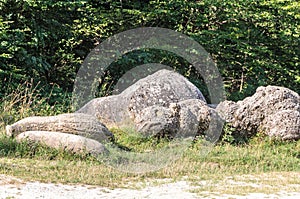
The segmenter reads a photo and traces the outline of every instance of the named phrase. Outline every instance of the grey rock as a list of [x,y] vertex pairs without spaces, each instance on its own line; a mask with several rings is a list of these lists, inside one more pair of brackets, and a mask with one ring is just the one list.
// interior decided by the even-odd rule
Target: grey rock
[[232,101],[224,100],[226,101],[221,102],[217,105],[216,110],[221,117],[226,121],[228,122],[232,122],[234,121],[235,113],[239,107],[237,103]]
[[275,86],[269,86],[265,87],[259,87],[254,95],[246,98],[244,100],[236,102],[229,101],[225,101],[219,104],[216,109],[220,116],[233,126],[241,134],[249,136],[253,135],[258,132],[263,132],[268,135],[283,139],[299,139],[300,135],[299,126],[300,98],[297,93],[287,88]]
[[153,106],[160,106],[168,108],[171,103],[176,103],[183,100],[190,99],[199,99],[205,101],[205,99],[199,89],[181,75],[173,71],[163,69],[138,81],[126,89],[118,95],[93,99],[76,112],[81,113],[90,114],[95,116],[102,122],[111,127],[111,126],[134,125],[135,118],[139,116],[145,108]]
[[268,136],[280,138],[284,140],[296,140],[300,139],[300,112],[295,110],[282,110],[272,115],[270,115],[265,119],[263,125],[259,128],[261,128],[260,131],[265,132]]
[[68,114],[63,114],[55,116],[50,116],[42,117],[36,116],[23,119],[13,124],[6,127],[6,134],[10,136],[15,136],[26,131],[53,131],[72,134],[78,135],[96,140],[100,142],[107,142],[113,138],[113,134],[96,118],[94,116],[80,113],[72,113]]
[[194,136],[205,133],[203,132],[208,129],[211,120],[210,116],[212,111],[215,111],[209,107],[206,103],[201,100],[193,99],[188,99],[190,100],[185,100],[178,103],[179,108],[180,106],[179,119],[179,127],[178,136],[188,137],[189,136]]
[[194,137],[201,134],[204,135],[206,130],[208,129],[211,124],[211,121],[215,119],[219,115],[217,115],[215,110],[207,106],[207,104],[201,100],[197,99],[187,99],[189,100],[184,100],[177,103],[171,103],[168,108],[166,107],[156,105],[148,107],[142,110],[140,114],[139,113],[135,119],[135,123],[138,127],[138,131],[146,135],[156,135],[181,138]]
[[161,106],[156,105],[148,107],[142,110],[141,113],[136,116],[134,121],[137,128],[137,131],[141,133],[146,136],[175,136],[179,127],[179,108],[176,104],[172,103],[168,108]]
[[40,143],[52,148],[65,150],[70,151],[70,152],[79,154],[80,153],[88,153],[97,157],[98,155],[103,154],[108,152],[106,148],[99,142],[95,140],[76,135],[59,132],[39,131],[26,131],[16,136],[16,140],[19,142],[24,141],[26,141],[30,143]]
[[199,89],[190,82],[183,76],[175,72],[167,70],[160,70],[152,75],[140,80],[133,85],[127,89],[122,93],[125,96],[130,99],[129,102],[129,110],[133,118],[145,108],[153,105],[157,105],[167,107],[172,103],[176,103],[188,99],[199,99],[205,101],[205,99]]
[[102,123],[106,125],[108,127],[115,127],[128,126],[132,125],[132,120],[129,113],[128,108],[128,99],[119,95],[113,95],[111,96],[103,97],[94,99],[89,102],[76,112],[77,113],[82,113],[94,116]]

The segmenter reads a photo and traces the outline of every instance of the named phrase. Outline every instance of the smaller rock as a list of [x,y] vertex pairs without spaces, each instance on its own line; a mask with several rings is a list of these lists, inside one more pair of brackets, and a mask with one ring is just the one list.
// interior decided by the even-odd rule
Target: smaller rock
[[178,105],[180,108],[179,117],[179,125],[180,127],[178,131],[177,136],[184,137],[188,137],[190,136],[195,137],[196,135],[203,134],[205,130],[207,130],[209,126],[211,118],[210,117],[210,111],[213,111],[212,110],[204,101],[197,99],[188,99],[190,100],[185,100],[178,103]]
[[67,150],[68,151],[79,154],[80,153],[88,153],[92,155],[97,157],[98,155],[103,154],[107,152],[107,149],[99,142],[95,140],[76,135],[63,133],[59,132],[39,131],[26,131],[16,136],[16,139],[18,142],[25,141],[44,144],[52,148],[59,149]]
[[[159,106],[157,105],[148,107],[142,110],[140,114],[136,115],[134,122],[137,128],[137,130],[145,135],[159,135],[169,137],[184,138],[197,136],[201,134],[204,135],[206,130],[212,125],[217,125],[212,121],[217,119],[218,121],[219,117],[215,110],[209,107],[203,100],[197,99],[187,99],[189,100],[184,100],[177,103],[172,103],[167,107]],[[210,128],[217,129],[212,127]]]
[[254,95],[248,97],[241,101],[236,102],[228,101],[221,102],[216,109],[220,116],[228,123],[241,135],[249,137],[259,132],[263,132],[267,135],[276,137],[284,140],[291,139],[300,139],[300,129],[299,125],[300,115],[300,96],[295,92],[287,88],[275,86],[268,86],[266,87],[259,87]]
[[169,108],[168,108],[161,106],[156,106],[158,105],[148,107],[142,110],[140,114],[136,116],[134,121],[137,131],[141,133],[146,136],[174,136],[179,128],[178,117],[179,110],[176,104],[170,104]]
[[38,116],[25,118],[13,124],[6,127],[6,134],[10,136],[16,136],[21,133],[27,131],[50,131],[66,133],[78,135],[96,140],[100,142],[107,142],[113,138],[113,134],[101,123],[93,116],[85,114],[79,113],[71,113],[69,114],[63,114],[55,116],[39,117]]

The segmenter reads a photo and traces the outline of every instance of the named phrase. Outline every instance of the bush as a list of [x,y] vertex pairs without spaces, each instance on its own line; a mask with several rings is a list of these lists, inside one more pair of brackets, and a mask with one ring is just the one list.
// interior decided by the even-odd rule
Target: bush
[[[178,0],[144,1],[104,1],[86,0],[62,1],[0,0],[0,78],[0,96],[3,97],[9,88],[16,89],[20,83],[28,81],[34,77],[34,85],[40,84],[43,88],[41,95],[48,95],[53,85],[57,85],[55,93],[71,92],[76,73],[87,54],[98,44],[110,36],[126,30],[139,27],[156,26],[167,28],[183,33],[195,39],[210,53],[217,64],[223,77],[228,99],[238,100],[254,93],[258,86],[270,84],[288,87],[298,92],[300,91],[299,42],[300,3],[291,0],[275,1],[250,0],[182,1]],[[188,76],[190,80],[203,90],[206,96],[205,86],[196,73],[188,74],[189,64],[185,61],[169,53],[146,49],[141,52],[137,51],[131,53],[114,63],[104,75],[98,96],[108,95],[112,90],[117,78],[136,65],[155,62],[168,64],[177,69]],[[58,97],[54,101],[64,100]]]

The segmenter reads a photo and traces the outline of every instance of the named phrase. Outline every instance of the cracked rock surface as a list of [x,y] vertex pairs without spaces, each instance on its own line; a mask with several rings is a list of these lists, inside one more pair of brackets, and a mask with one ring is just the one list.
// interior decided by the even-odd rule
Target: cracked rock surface
[[257,88],[256,93],[252,96],[248,97],[241,101],[236,102],[228,101],[221,102],[217,107],[217,112],[241,134],[245,134],[249,136],[253,135],[258,132],[262,132],[267,135],[285,140],[296,140],[300,139],[300,99],[299,94],[287,88],[275,86],[269,86],[265,87],[261,87]]

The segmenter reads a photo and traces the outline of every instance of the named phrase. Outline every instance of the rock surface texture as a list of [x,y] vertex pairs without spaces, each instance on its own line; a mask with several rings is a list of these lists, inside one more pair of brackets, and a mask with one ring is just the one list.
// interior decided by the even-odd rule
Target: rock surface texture
[[179,125],[178,136],[193,136],[198,135],[204,133],[204,131],[208,129],[211,122],[213,118],[212,117],[215,110],[209,107],[204,101],[195,99],[188,99],[190,100],[185,100],[178,103],[179,108],[180,106],[179,117]]
[[80,109],[77,112],[96,116],[100,121],[108,126],[120,126],[133,124],[133,121],[147,108],[153,106],[159,106],[168,108],[170,104],[189,99],[199,99],[205,101],[205,99],[199,89],[190,82],[184,77],[173,71],[163,69],[138,81],[118,95],[93,99]]
[[85,114],[77,113],[72,113],[68,114],[63,114],[55,116],[50,116],[42,117],[36,116],[23,119],[13,124],[6,127],[6,134],[10,136],[16,136],[21,133],[27,131],[50,131],[66,133],[70,134],[79,135],[88,138],[93,139],[100,142],[107,142],[113,138],[113,134],[100,122],[93,116]]
[[214,109],[210,108],[204,101],[197,99],[187,99],[189,100],[184,100],[177,103],[172,103],[167,107],[159,106],[157,105],[148,107],[142,110],[140,114],[138,114],[134,121],[138,131],[146,135],[157,135],[175,137],[194,137],[198,135],[203,134],[209,127],[211,120],[217,115]]
[[295,140],[300,139],[300,99],[299,94],[287,88],[275,86],[269,86],[265,87],[259,87],[254,95],[236,103],[231,101],[224,101],[217,106],[218,113],[240,133],[249,136],[261,131],[267,135],[285,140]]
[[76,135],[58,132],[40,131],[27,131],[20,134],[16,137],[17,141],[25,141],[44,144],[52,148],[58,149],[62,149],[75,153],[88,153],[97,156],[106,152],[107,152],[106,148],[99,142],[95,140]]
[[179,107],[174,103],[169,106],[170,107],[165,107],[156,105],[148,107],[142,110],[141,113],[136,116],[134,122],[138,132],[142,133],[146,136],[173,136],[176,134],[179,127]]

